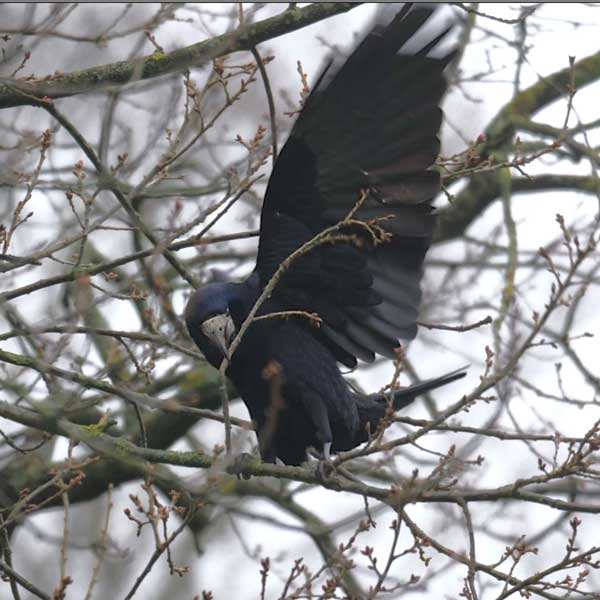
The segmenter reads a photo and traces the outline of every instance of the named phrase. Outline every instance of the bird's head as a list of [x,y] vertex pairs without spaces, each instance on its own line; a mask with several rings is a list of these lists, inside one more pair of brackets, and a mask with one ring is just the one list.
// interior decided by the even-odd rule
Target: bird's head
[[228,357],[229,346],[236,334],[243,317],[240,313],[240,301],[238,284],[230,283],[211,283],[195,291],[190,298],[185,309],[185,319],[189,333],[211,364],[218,367],[224,357]]

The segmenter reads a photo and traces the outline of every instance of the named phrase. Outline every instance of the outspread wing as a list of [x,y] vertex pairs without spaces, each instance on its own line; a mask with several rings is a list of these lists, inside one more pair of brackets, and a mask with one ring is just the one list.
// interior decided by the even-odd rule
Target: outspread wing
[[357,358],[372,362],[376,353],[392,358],[399,339],[412,339],[416,334],[422,265],[436,220],[430,202],[440,189],[439,175],[431,168],[439,152],[438,133],[443,115],[438,105],[446,87],[443,71],[449,59],[426,56],[446,32],[414,54],[403,54],[402,47],[434,12],[430,7],[404,7],[387,27],[375,27],[336,73],[327,69],[316,84],[276,162],[263,204],[256,270],[264,286],[280,264],[289,254],[327,227],[345,218],[359,199],[361,190],[369,190],[368,197],[355,216],[357,220],[374,223],[386,232],[387,241],[375,244],[364,228],[353,226],[342,230],[352,241],[323,244],[296,260],[277,286],[273,296],[282,307],[317,312],[324,321],[317,333],[342,363],[354,367]]

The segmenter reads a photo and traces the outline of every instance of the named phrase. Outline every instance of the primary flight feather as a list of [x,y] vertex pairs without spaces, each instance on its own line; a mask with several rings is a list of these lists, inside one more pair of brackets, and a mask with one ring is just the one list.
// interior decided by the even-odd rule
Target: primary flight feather
[[[291,310],[317,314],[323,322],[317,329],[306,316],[277,317],[252,321],[231,359],[227,372],[245,403],[256,427],[262,460],[296,465],[304,462],[309,447],[325,453],[348,450],[367,440],[385,414],[387,403],[382,395],[361,396],[351,391],[337,364],[355,367],[358,359],[370,362],[379,354],[393,359],[400,340],[416,336],[423,259],[431,241],[435,220],[431,202],[440,189],[439,174],[432,168],[439,151],[438,133],[442,119],[439,103],[446,87],[443,71],[452,55],[436,58],[427,55],[445,35],[445,31],[415,53],[403,53],[403,47],[432,15],[432,7],[404,5],[387,26],[375,26],[339,69],[327,68],[314,86],[274,166],[263,203],[257,263],[251,275],[241,283],[211,283],[193,292],[184,313],[189,333],[212,366],[219,367],[232,340],[276,270],[289,255],[324,230],[344,220],[357,205],[351,220],[337,229],[334,235],[292,262],[258,312],[258,316]],[[463,369],[399,390],[393,395],[394,410],[408,405],[415,396],[465,376]]]

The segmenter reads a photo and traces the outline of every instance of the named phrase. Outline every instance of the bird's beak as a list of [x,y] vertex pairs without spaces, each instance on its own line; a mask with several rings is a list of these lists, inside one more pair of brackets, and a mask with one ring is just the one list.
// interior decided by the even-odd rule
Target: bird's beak
[[202,331],[219,349],[222,353],[224,357],[229,358],[229,346],[235,333],[235,326],[230,314],[219,314],[203,322],[201,326]]

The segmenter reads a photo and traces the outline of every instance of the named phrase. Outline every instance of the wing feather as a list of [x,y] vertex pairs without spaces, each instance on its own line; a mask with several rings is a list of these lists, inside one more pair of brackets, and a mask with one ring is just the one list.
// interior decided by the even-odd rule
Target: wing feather
[[318,80],[278,158],[267,189],[261,217],[261,229],[256,269],[264,286],[281,262],[293,251],[327,227],[344,219],[355,204],[362,189],[369,189],[369,196],[354,217],[384,230],[390,239],[377,244],[364,228],[355,226],[343,228],[347,241],[319,245],[291,266],[276,288],[272,299],[284,309],[300,309],[319,313],[324,323],[315,333],[343,363],[353,367],[357,360],[373,361],[376,353],[392,358],[399,339],[411,339],[415,336],[423,261],[436,223],[431,202],[440,189],[439,175],[432,167],[439,151],[438,132],[443,118],[439,104],[446,87],[443,71],[452,55],[436,58],[426,55],[447,35],[445,29],[414,53],[402,52],[402,47],[413,38],[435,11],[431,6],[403,7],[387,26],[375,26],[340,68],[332,61]]

